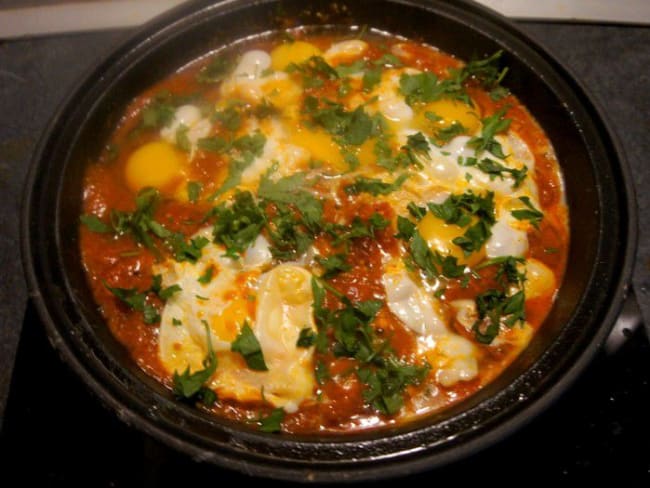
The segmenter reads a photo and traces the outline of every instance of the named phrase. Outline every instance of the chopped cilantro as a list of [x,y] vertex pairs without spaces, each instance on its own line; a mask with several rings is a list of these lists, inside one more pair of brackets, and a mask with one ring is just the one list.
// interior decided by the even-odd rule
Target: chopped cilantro
[[347,254],[335,254],[324,258],[320,256],[315,257],[318,264],[322,266],[324,271],[320,278],[328,279],[342,272],[348,271],[353,267],[347,263]]
[[418,384],[425,378],[431,368],[428,362],[421,366],[404,362],[392,356],[381,359],[381,367],[373,368],[360,368],[357,372],[358,378],[367,385],[363,393],[364,400],[379,412],[388,415],[392,415],[398,412],[403,405],[404,401],[403,397],[405,388],[409,385]]
[[106,224],[99,219],[96,215],[92,214],[85,214],[80,216],[80,220],[82,224],[86,226],[90,231],[98,233],[107,233],[112,232],[112,227]]
[[191,152],[191,142],[188,136],[189,127],[183,124],[180,124],[176,131],[175,138],[176,146],[180,149],[185,152]]
[[529,197],[523,196],[518,198],[526,205],[527,209],[520,209],[511,211],[512,216],[518,220],[529,220],[531,224],[537,229],[539,229],[539,225],[544,215],[542,212],[535,208],[531,202]]
[[188,196],[188,200],[192,203],[196,203],[198,201],[202,188],[202,183],[194,181],[189,181],[186,187]]
[[206,336],[208,353],[203,362],[203,369],[190,373],[189,365],[184,372],[180,374],[174,370],[173,379],[173,390],[175,395],[181,399],[196,400],[202,400],[204,404],[208,405],[215,402],[216,398],[215,393],[205,385],[210,379],[216,370],[217,366],[217,358],[213,350],[211,336],[209,327],[206,321],[202,321],[206,331]]
[[314,345],[316,341],[317,336],[313,329],[309,328],[310,327],[306,327],[300,330],[298,341],[297,339],[296,346],[303,348],[308,348]]
[[199,283],[203,284],[207,284],[211,282],[213,277],[214,269],[214,268],[211,264],[210,266],[206,268],[204,272],[197,280]]
[[494,137],[496,134],[507,131],[512,121],[513,120],[504,118],[506,112],[509,107],[505,107],[482,120],[482,128],[481,135],[472,137],[467,143],[467,146],[474,149],[478,158],[485,150],[494,156],[504,160],[506,156],[503,152],[501,145]]
[[282,408],[277,408],[273,410],[272,409],[271,413],[264,417],[261,416],[258,421],[260,432],[272,433],[281,431],[281,426],[283,419],[284,421],[285,413]]
[[356,176],[354,183],[345,186],[344,189],[347,194],[354,195],[361,193],[368,193],[374,196],[383,195],[387,195],[399,189],[404,182],[410,176],[408,173],[404,173],[397,178],[394,182],[390,183],[383,182],[381,179],[369,178],[361,176]]
[[212,214],[216,219],[213,229],[214,241],[226,246],[226,256],[237,260],[240,254],[244,252],[255,240],[262,230],[266,223],[266,217],[262,209],[258,206],[250,191],[235,193],[234,201],[229,207],[223,202],[212,210]]
[[222,81],[233,67],[234,65],[233,61],[223,56],[217,56],[199,71],[196,78],[200,83],[216,83]]
[[524,323],[525,319],[525,295],[522,289],[512,295],[508,296],[505,292],[500,290],[491,289],[481,294],[477,295],[476,300],[478,319],[473,325],[473,330],[477,341],[484,344],[490,344],[498,334],[501,322],[508,327],[513,327],[517,322]]
[[261,347],[253,331],[247,321],[245,321],[238,335],[231,345],[231,351],[240,353],[243,357],[248,367],[253,370],[260,371],[267,371],[268,369],[266,365]]

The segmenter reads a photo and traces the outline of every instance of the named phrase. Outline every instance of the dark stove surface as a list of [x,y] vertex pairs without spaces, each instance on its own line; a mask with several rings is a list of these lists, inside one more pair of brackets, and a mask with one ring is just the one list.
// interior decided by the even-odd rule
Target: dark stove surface
[[[288,484],[256,479],[208,465],[196,463],[188,457],[125,425],[111,412],[105,410],[80,381],[59,359],[49,344],[34,308],[29,305],[24,322],[0,442],[1,478],[21,480],[14,486],[72,486],[109,487],[140,486],[208,486],[214,482],[222,486],[251,481],[278,486]],[[637,328],[614,355],[600,354],[573,387],[553,406],[513,436],[473,457],[444,468],[400,479],[382,482],[387,486],[397,482],[437,484],[442,481],[469,481],[507,470],[534,476],[535,480],[562,481],[577,477],[582,479],[616,474],[629,486],[642,486],[650,480],[650,347],[643,328]],[[522,478],[516,476],[516,485],[522,484]]]

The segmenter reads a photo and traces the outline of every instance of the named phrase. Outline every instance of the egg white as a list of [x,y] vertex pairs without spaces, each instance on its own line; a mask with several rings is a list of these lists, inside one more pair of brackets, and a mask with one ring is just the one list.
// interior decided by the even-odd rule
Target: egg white
[[[218,361],[218,366],[208,385],[223,399],[233,399],[244,402],[265,400],[275,407],[281,407],[288,411],[295,411],[302,402],[312,397],[315,383],[312,364],[313,348],[297,348],[296,343],[301,330],[306,327],[315,328],[311,310],[313,299],[310,282],[311,274],[302,267],[292,264],[285,264],[263,272],[269,265],[271,258],[266,239],[259,237],[242,258],[236,261],[224,256],[224,247],[212,243],[203,248],[201,258],[195,263],[168,260],[157,266],[153,271],[161,274],[163,286],[179,285],[182,289],[167,300],[161,315],[161,324],[159,334],[159,358],[169,373],[200,370],[208,351],[205,324],[209,326],[209,336]],[[268,371],[254,371],[248,368],[241,355],[230,351],[232,342],[238,334],[245,320],[249,322],[262,350]],[[209,266],[215,270],[210,283],[201,283],[197,280]],[[198,235],[209,236],[209,229],[205,229]],[[254,296],[254,307],[248,305]]]

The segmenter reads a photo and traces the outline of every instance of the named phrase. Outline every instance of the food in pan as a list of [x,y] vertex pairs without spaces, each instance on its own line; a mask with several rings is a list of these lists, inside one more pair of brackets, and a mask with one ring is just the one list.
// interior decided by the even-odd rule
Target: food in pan
[[498,54],[464,62],[423,43],[372,33],[354,37],[297,31],[225,49],[189,64],[137,97],[125,110],[102,155],[86,169],[80,230],[81,255],[94,296],[114,336],[124,345],[141,368],[167,386],[179,400],[266,432],[309,433],[343,433],[395,425],[441,410],[469,397],[500,374],[525,348],[548,314],[563,277],[568,245],[568,217],[559,165],[544,131],[517,98],[500,84],[507,73]]

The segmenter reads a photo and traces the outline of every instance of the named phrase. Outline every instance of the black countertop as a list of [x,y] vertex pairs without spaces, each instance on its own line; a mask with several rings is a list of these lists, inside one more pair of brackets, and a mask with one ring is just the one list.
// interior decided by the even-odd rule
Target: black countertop
[[[21,487],[34,480],[45,486],[82,484],[91,486],[172,485],[179,486],[195,481],[235,482],[244,480],[241,475],[198,464],[124,425],[111,413],[104,410],[50,348],[33,307],[28,305],[19,252],[18,222],[22,190],[31,155],[49,119],[82,74],[131,31],[110,31],[0,42],[0,262],[0,392],[0,480],[11,480],[13,472],[19,474]],[[601,353],[574,387],[546,412],[504,442],[472,458],[437,471],[410,477],[405,482],[431,482],[449,479],[460,481],[489,473],[505,463],[512,469],[559,481],[572,476],[615,476],[629,486],[647,486],[650,476],[650,347],[644,328],[626,334],[625,344],[614,354]],[[632,169],[638,195],[640,238],[633,284],[646,324],[650,318],[650,184],[650,119],[650,27],[536,23],[520,23],[521,28],[535,38],[572,71],[600,106],[620,139]]]

